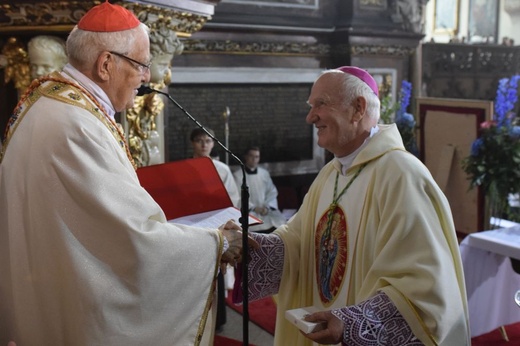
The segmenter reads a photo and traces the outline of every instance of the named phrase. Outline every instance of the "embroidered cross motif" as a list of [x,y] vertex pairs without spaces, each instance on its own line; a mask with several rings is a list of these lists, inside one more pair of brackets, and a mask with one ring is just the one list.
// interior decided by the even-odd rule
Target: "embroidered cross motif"
[[369,321],[367,321],[366,324],[366,328],[361,334],[362,336],[366,336],[368,335],[372,337],[373,339],[377,339],[378,335],[378,329],[380,329],[381,325],[380,323],[373,324]]

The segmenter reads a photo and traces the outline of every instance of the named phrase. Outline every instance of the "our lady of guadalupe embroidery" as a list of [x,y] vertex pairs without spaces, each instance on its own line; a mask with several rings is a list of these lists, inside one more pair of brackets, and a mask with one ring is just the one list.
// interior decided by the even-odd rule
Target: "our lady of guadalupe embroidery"
[[322,302],[325,306],[334,301],[338,293],[346,273],[348,258],[348,233],[346,216],[344,212],[338,204],[339,199],[341,198],[366,165],[361,166],[354,176],[340,193],[337,195],[337,186],[339,173],[337,173],[335,182],[333,199],[330,205],[318,222],[315,235],[315,261],[318,292]]

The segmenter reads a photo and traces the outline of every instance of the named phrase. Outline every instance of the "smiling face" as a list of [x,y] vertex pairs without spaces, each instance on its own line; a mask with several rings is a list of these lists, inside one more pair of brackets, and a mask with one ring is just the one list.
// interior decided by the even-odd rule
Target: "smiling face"
[[347,155],[352,148],[354,140],[358,133],[358,123],[355,118],[356,110],[353,105],[345,105],[344,101],[343,82],[343,77],[339,74],[331,74],[323,74],[313,85],[308,101],[311,108],[306,118],[307,123],[314,124],[318,131],[318,145],[328,150],[339,157]]
[[370,117],[367,113],[367,100],[364,96],[352,95],[351,102],[345,102],[348,95],[353,93],[348,93],[348,87],[345,83],[345,75],[341,73],[325,73],[317,79],[312,88],[311,93],[307,102],[311,108],[306,118],[307,123],[312,124],[318,129],[318,145],[326,149],[338,157],[343,157],[353,152],[362,145],[365,140],[370,134],[370,129],[377,124],[377,117]]

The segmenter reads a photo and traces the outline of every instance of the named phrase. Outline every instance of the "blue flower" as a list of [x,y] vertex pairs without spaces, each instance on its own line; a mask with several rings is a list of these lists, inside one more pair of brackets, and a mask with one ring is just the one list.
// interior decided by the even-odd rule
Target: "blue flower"
[[499,81],[495,101],[495,114],[493,120],[484,122],[480,125],[479,138],[473,142],[470,155],[463,160],[463,169],[468,175],[471,187],[480,186],[489,200],[492,208],[489,215],[503,217],[515,221],[520,221],[520,215],[511,210],[507,202],[508,195],[520,192],[520,127],[515,113],[515,109],[518,98],[518,86],[520,79],[520,75],[515,75],[510,78],[504,78]]
[[380,121],[385,124],[395,123],[402,139],[405,149],[417,156],[419,155],[415,135],[416,127],[416,122],[414,116],[406,111],[410,103],[410,99],[412,94],[412,83],[411,83],[403,79],[399,93],[398,101],[391,105],[391,95],[386,95],[381,101],[381,117]]
[[403,80],[401,85],[400,98],[400,107],[397,112],[396,115],[396,121],[399,116],[400,116],[404,114],[409,105],[411,94],[412,89],[412,85],[409,81]]
[[396,117],[396,123],[398,127],[403,128],[413,128],[415,125],[415,120],[412,114],[406,112],[401,115]]
[[515,139],[519,139],[520,137],[520,126],[512,126],[510,129],[510,136]]
[[507,127],[511,125],[512,112],[516,103],[518,99],[518,83],[520,79],[520,75],[515,75],[510,78],[503,78],[499,80],[495,102],[495,119],[499,127],[503,126]]
[[483,139],[481,138],[477,138],[473,143],[471,149],[471,156],[473,156],[475,157],[479,155],[483,144]]

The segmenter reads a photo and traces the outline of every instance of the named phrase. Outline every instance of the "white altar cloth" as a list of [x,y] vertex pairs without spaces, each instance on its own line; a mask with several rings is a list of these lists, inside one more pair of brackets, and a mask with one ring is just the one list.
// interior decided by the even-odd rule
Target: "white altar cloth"
[[467,236],[460,245],[460,249],[463,263],[469,310],[471,337],[473,337],[487,333],[500,327],[520,321],[520,308],[516,305],[514,298],[516,291],[520,290],[520,275],[513,270],[509,256],[520,259],[520,226],[476,233]]
[[520,225],[516,224],[515,226],[489,231],[480,232],[471,234],[467,237],[468,241],[468,245],[502,255],[520,260]]

